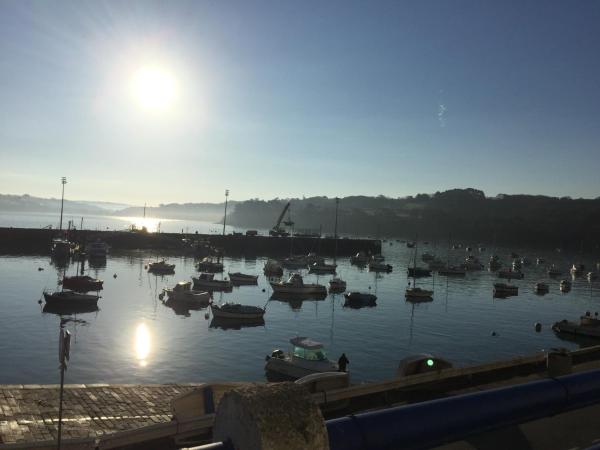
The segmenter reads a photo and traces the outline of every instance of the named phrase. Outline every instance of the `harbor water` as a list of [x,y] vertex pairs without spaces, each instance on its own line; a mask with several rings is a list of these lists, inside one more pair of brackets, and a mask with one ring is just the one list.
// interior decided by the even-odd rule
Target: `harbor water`
[[[493,250],[507,267],[511,250],[526,256],[533,262],[524,268],[525,279],[510,281],[519,287],[519,296],[495,300],[492,295],[494,283],[506,281],[485,270],[469,272],[464,278],[431,277],[418,279],[417,286],[434,290],[433,301],[415,304],[405,301],[404,292],[408,282],[405,269],[412,263],[413,250],[395,240],[383,244],[385,260],[394,267],[391,273],[375,274],[351,265],[348,258],[338,259],[338,275],[348,282],[348,291],[370,292],[377,295],[377,306],[359,309],[344,308],[344,295],[329,295],[324,300],[287,301],[271,300],[272,291],[262,271],[266,258],[224,258],[225,272],[260,274],[258,286],[242,286],[229,293],[214,293],[214,301],[230,301],[266,307],[265,324],[258,326],[224,327],[214,323],[208,309],[175,311],[159,299],[162,289],[197,274],[193,258],[144,252],[113,253],[99,266],[85,266],[87,274],[105,280],[98,311],[61,316],[44,310],[42,290],[54,290],[65,269],[68,276],[76,274],[77,266],[72,262],[64,269],[56,266],[48,256],[0,255],[0,353],[3,359],[0,372],[0,383],[58,383],[57,342],[61,318],[73,335],[71,357],[66,377],[67,383],[164,383],[236,380],[245,381],[264,381],[265,356],[275,348],[288,349],[291,336],[308,336],[323,343],[331,359],[336,360],[344,351],[350,360],[349,368],[353,382],[364,382],[392,378],[401,358],[423,352],[439,355],[461,366],[503,359],[558,347],[573,348],[589,345],[591,341],[573,341],[558,337],[551,329],[551,324],[564,318],[576,319],[586,311],[600,311],[600,283],[590,283],[584,278],[575,279],[571,292],[564,294],[559,291],[559,279],[570,278],[568,270],[574,261],[585,263],[589,270],[595,269],[594,261],[579,261],[576,256],[552,251],[534,253],[531,249],[499,248]],[[147,263],[163,257],[176,266],[175,275],[157,276],[147,272]],[[457,263],[465,258],[465,251],[421,245],[419,251],[435,252],[440,257]],[[564,272],[558,279],[548,279],[545,268],[552,262]],[[303,270],[305,282],[318,282],[326,285],[331,275],[310,275]],[[534,293],[534,284],[539,281],[547,282],[551,291],[543,297]],[[473,252],[486,264],[491,252]],[[536,256],[544,257],[546,264],[535,265]],[[534,331],[536,321],[542,324],[541,332]]]

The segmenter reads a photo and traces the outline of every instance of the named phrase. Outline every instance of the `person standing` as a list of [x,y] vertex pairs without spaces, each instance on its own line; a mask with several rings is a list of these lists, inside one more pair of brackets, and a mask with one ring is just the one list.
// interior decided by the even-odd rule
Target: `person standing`
[[342,353],[342,354],[338,360],[338,365],[339,369],[337,369],[341,372],[346,372],[346,370],[347,366],[350,362],[346,356],[345,353]]

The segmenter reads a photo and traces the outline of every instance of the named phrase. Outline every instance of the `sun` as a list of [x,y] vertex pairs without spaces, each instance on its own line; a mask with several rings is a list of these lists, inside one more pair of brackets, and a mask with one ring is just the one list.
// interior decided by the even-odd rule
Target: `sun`
[[133,72],[131,79],[131,91],[134,98],[140,107],[146,110],[161,112],[169,110],[174,104],[177,98],[177,81],[174,75],[166,68],[154,65],[141,66]]

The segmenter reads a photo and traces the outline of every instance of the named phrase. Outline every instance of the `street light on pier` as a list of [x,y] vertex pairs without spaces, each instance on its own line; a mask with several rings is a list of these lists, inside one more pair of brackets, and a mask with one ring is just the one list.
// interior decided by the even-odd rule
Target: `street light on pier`
[[64,186],[67,182],[66,176],[61,178],[62,188],[61,205],[60,220],[59,229],[62,231],[63,210],[64,202]]
[[229,191],[227,188],[225,191],[225,209],[223,223],[223,233],[222,231],[223,237],[225,234],[226,222],[227,208]]

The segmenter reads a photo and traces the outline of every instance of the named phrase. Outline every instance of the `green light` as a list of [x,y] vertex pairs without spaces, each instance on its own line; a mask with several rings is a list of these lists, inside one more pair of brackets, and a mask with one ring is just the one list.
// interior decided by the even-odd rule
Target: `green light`
[[427,364],[429,367],[433,367],[434,363],[435,362],[431,359],[427,359]]

